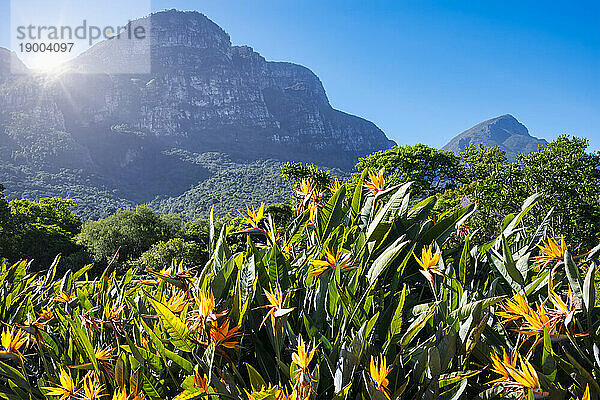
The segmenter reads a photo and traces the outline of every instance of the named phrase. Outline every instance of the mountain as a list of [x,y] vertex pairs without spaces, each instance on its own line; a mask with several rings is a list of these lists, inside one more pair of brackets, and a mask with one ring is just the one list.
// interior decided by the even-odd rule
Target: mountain
[[[4,182],[10,198],[56,196],[76,198],[78,210],[90,217],[102,216],[117,208],[148,202],[163,210],[176,209],[192,217],[205,214],[210,206],[204,202],[190,204],[190,199],[206,199],[207,190],[220,190],[214,184],[216,178],[225,193],[236,193],[235,184],[243,181],[247,186],[239,190],[247,196],[233,202],[234,196],[228,196],[230,209],[241,207],[247,203],[283,199],[284,182],[275,182],[277,189],[273,194],[271,178],[281,163],[290,160],[316,163],[327,167],[349,170],[358,158],[394,145],[374,123],[332,108],[319,77],[307,68],[293,63],[268,61],[250,47],[232,45],[228,34],[203,14],[170,10],[131,22],[132,26],[151,23],[151,72],[125,75],[94,73],[107,63],[125,66],[141,57],[122,40],[109,40],[99,43],[66,64],[59,75],[7,74],[13,52],[0,48],[0,182]],[[243,178],[243,174],[250,174],[255,182]],[[248,193],[258,193],[257,198],[248,198]]]
[[528,129],[509,113],[501,116],[484,121],[465,131],[452,139],[443,149],[451,151],[457,154],[461,152],[471,143],[483,143],[490,146],[498,146],[506,152],[506,157],[513,162],[518,154],[527,154],[538,150],[538,147],[547,145],[547,141],[543,139],[539,139],[530,135]]

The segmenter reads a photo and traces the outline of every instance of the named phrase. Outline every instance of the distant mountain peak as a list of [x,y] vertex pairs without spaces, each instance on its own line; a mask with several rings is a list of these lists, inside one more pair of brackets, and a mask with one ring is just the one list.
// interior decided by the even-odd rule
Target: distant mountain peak
[[498,146],[504,150],[509,160],[515,160],[518,154],[526,154],[538,150],[539,146],[546,146],[547,140],[537,138],[530,135],[527,127],[510,114],[505,114],[500,116],[484,121],[463,132],[452,139],[443,149],[451,151],[458,154],[463,151],[471,143],[482,143],[491,146]]

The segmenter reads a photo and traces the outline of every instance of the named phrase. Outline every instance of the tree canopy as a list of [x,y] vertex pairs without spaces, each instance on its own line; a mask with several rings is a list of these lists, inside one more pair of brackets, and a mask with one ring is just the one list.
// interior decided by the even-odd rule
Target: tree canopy
[[139,206],[134,210],[121,210],[107,218],[85,224],[77,238],[77,242],[87,248],[96,262],[102,264],[108,263],[118,251],[119,253],[118,260],[123,261],[133,260],[149,249],[156,243],[163,241],[167,241],[172,238],[179,232],[183,225],[181,218],[175,215],[168,215],[160,216],[147,206]]
[[461,167],[459,159],[452,152],[436,149],[423,144],[417,144],[413,146],[395,146],[388,150],[380,151],[359,160],[355,168],[358,175],[366,168],[377,171],[384,167],[387,174],[387,179],[390,184],[396,184],[413,181],[413,190],[425,196],[432,194],[457,185],[461,178]]

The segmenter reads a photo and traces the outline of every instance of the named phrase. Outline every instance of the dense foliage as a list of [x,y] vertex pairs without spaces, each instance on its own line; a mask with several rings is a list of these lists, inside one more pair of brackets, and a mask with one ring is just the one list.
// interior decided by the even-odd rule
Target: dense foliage
[[[149,203],[153,209],[162,214],[176,213],[186,220],[207,218],[213,205],[217,216],[232,213],[245,206],[249,197],[269,204],[287,201],[289,194],[289,185],[278,175],[283,162],[274,160],[232,160],[230,156],[220,153],[191,154],[174,151],[172,157],[186,164],[166,165],[154,165],[154,159],[148,161],[148,165],[131,168],[110,170],[108,176],[100,176],[73,168],[56,168],[30,163],[0,162],[0,180],[6,188],[6,194],[10,199],[19,198],[37,199],[52,196],[76,200],[72,210],[85,222],[108,217],[121,209],[134,208],[138,204]],[[186,180],[196,179],[195,181],[182,183],[182,170],[188,175],[191,169],[201,170]],[[139,177],[135,173],[151,167],[153,172]]]
[[528,217],[538,212],[543,195],[530,195],[514,214],[508,216],[492,241],[473,246],[470,234],[462,228],[476,210],[474,202],[433,218],[436,195],[413,203],[410,183],[391,189],[364,176],[351,192],[342,184],[326,201],[318,196],[299,196],[294,220],[284,228],[277,228],[263,206],[249,209],[243,218],[246,228],[233,232],[224,225],[219,231],[214,221],[208,221],[208,261],[192,269],[178,262],[159,272],[150,264],[118,274],[114,265],[104,270],[98,279],[87,278],[91,265],[56,276],[56,263],[45,273],[30,273],[26,261],[0,267],[0,320],[4,325],[0,358],[0,397],[11,399],[73,398],[94,399],[109,395],[116,399],[192,399],[209,397],[247,399],[411,399],[508,398],[597,399],[600,392],[600,308],[595,305],[600,246],[583,255],[562,239],[549,237],[552,215],[536,226],[527,226]]
[[119,261],[129,261],[135,259],[157,242],[169,240],[182,228],[182,221],[177,215],[158,216],[148,206],[139,206],[134,210],[122,210],[105,219],[92,222],[85,225],[78,237],[78,243],[88,248],[95,261],[106,265],[119,251]]
[[81,220],[71,212],[73,201],[55,198],[46,198],[36,202],[25,199],[15,200],[7,202],[1,192],[2,187],[0,187],[0,256],[9,260],[28,259],[33,260],[37,266],[48,266],[59,253],[71,255],[66,264],[73,265],[82,259],[77,256],[82,250],[75,242],[75,237],[81,228]]
[[421,144],[417,144],[413,146],[396,146],[388,150],[380,151],[359,160],[356,166],[356,170],[359,175],[364,169],[379,170],[383,168],[389,173],[388,178],[389,182],[395,184],[409,182],[414,182],[414,190],[424,197],[456,185],[461,180],[461,171],[459,159],[451,152],[437,149]]
[[500,226],[505,216],[514,212],[527,197],[535,193],[541,193],[538,212],[528,217],[531,225],[541,224],[549,212],[553,210],[549,224],[557,235],[565,235],[571,242],[586,248],[593,246],[600,235],[600,155],[587,152],[588,140],[562,136],[541,150],[527,155],[520,155],[515,163],[507,163],[501,151],[496,148],[470,147],[462,155],[466,185],[441,195],[447,207],[455,206],[464,198],[477,202],[478,210],[469,224],[473,230],[478,230],[477,241],[489,240]]

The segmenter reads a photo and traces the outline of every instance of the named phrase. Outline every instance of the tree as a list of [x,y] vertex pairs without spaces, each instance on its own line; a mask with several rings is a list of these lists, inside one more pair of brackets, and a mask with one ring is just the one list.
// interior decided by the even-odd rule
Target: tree
[[6,230],[2,235],[7,243],[5,249],[7,258],[11,261],[17,261],[22,259],[35,260],[35,266],[39,268],[48,266],[58,254],[66,257],[82,249],[75,243],[75,237],[80,231],[82,225],[80,220],[71,210],[74,204],[73,200],[54,198],[42,198],[38,203],[25,199],[14,200],[7,204],[10,213]]
[[573,243],[581,243],[588,247],[597,244],[597,238],[600,234],[600,156],[597,152],[587,153],[589,142],[585,139],[563,135],[549,144],[546,148],[541,151],[518,157],[518,162],[523,163],[523,176],[529,187],[528,193],[540,192],[544,194],[541,203],[542,213],[537,216],[542,218],[546,212],[553,208],[554,212],[551,225],[558,234],[567,236]]
[[204,249],[198,243],[190,241],[186,241],[180,238],[176,238],[166,241],[161,241],[155,244],[147,251],[142,254],[134,263],[141,268],[150,268],[156,270],[169,267],[173,261],[182,262],[185,267],[189,268],[203,266],[208,259],[208,252]]
[[158,216],[147,206],[139,206],[134,210],[122,210],[104,219],[85,224],[77,238],[77,242],[87,248],[96,262],[106,265],[119,250],[119,261],[130,261],[139,257],[156,243],[162,241],[167,241],[175,236],[182,229],[182,222],[179,216],[172,215]]
[[596,153],[587,153],[588,140],[564,135],[550,143],[545,148],[527,155],[519,155],[515,163],[507,163],[502,153],[498,148],[481,146],[470,146],[461,156],[466,184],[456,189],[447,191],[439,196],[440,201],[437,206],[439,213],[457,207],[460,202],[467,198],[477,203],[477,211],[469,222],[471,229],[478,231],[476,241],[481,242],[492,238],[503,220],[505,215],[518,212],[524,200],[536,192],[543,194],[537,205],[537,212],[528,214],[528,225],[538,225],[550,210],[554,210],[550,223],[555,235],[565,235],[570,242],[581,244],[586,248],[595,244],[600,232],[600,156]]
[[267,206],[265,210],[265,215],[269,215],[271,216],[276,227],[282,227],[286,226],[293,220],[294,214],[293,208],[288,204],[282,203],[278,203]]
[[398,184],[410,181],[414,182],[412,191],[421,197],[425,197],[449,187],[454,187],[461,179],[461,169],[459,159],[451,152],[437,149],[421,144],[412,146],[395,146],[388,150],[380,151],[359,160],[355,167],[357,174],[368,168],[376,172],[382,168],[386,171],[389,184]]
[[481,143],[475,144],[471,142],[459,156],[461,163],[461,180],[465,183],[469,183],[489,177],[492,174],[508,162],[504,150],[497,146],[488,146]]
[[311,185],[318,190],[324,190],[332,181],[331,172],[328,170],[324,170],[312,164],[297,163],[289,162],[282,165],[280,173],[281,177],[292,181],[292,187],[296,188],[302,180],[306,180],[310,181]]

